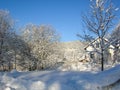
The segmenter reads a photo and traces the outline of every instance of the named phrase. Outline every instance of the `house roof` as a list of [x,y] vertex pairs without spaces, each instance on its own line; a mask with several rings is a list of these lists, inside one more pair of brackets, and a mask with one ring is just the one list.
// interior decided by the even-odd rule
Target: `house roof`
[[[93,45],[93,43],[100,39],[99,37],[97,38],[91,42],[86,46],[83,48],[85,49],[92,45]],[[109,40],[105,38],[103,38],[105,42],[109,42]],[[114,47],[112,44],[111,45]]]

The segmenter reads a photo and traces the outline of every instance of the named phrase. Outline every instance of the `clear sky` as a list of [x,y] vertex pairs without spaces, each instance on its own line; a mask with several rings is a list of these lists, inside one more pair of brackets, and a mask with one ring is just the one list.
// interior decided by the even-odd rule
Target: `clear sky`
[[[81,33],[81,26],[82,28],[81,21],[81,14],[84,12],[88,11],[89,7],[89,4],[90,0],[0,0],[0,9],[2,9],[9,10],[11,15],[12,15],[13,19],[17,20],[17,22],[18,26],[22,26],[27,24],[29,23],[38,24],[36,25],[43,24],[47,24],[51,25],[60,33],[61,37],[61,41],[69,41],[78,40],[78,37],[77,39],[76,35],[78,32]],[[112,0],[115,5],[115,6],[120,7],[120,0]]]

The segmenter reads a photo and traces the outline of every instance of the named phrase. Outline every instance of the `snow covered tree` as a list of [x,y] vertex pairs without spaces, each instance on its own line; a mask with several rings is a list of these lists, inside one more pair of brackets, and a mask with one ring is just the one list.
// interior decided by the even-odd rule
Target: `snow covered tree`
[[[85,25],[87,28],[88,29],[84,30],[85,34],[86,35],[82,37],[86,38],[87,36],[87,38],[90,42],[92,42],[90,41],[94,39],[88,39],[90,38],[88,37],[92,38],[90,37],[95,38],[99,38],[100,42],[99,41],[100,49],[99,51],[96,51],[96,53],[99,53],[101,57],[101,69],[103,72],[104,68],[104,53],[107,48],[106,46],[105,48],[106,44],[105,45],[104,41],[106,35],[113,25],[113,21],[115,17],[115,10],[118,10],[114,8],[110,0],[91,0],[90,3],[91,1],[90,8],[90,13],[87,14],[82,17],[83,19],[83,21]],[[95,47],[94,44],[93,47]]]
[[114,60],[113,64],[118,63],[116,62],[120,62],[120,24],[117,25],[117,26],[113,31],[111,35],[111,39],[110,37],[111,42],[114,47]]
[[[37,25],[30,24],[24,27],[26,28],[23,28],[23,32],[22,34],[23,40],[29,45],[27,46],[31,48],[30,54],[31,52],[35,58],[36,58],[38,59],[34,61],[34,59],[32,63],[33,65],[34,63],[33,67],[34,65],[37,70],[42,69],[44,69],[56,62],[55,60],[54,62],[54,58],[56,58],[52,56],[57,56],[54,54],[58,52],[56,48],[57,46],[56,47],[58,40],[59,42],[59,38],[58,35],[52,27],[48,25],[39,25],[41,26]],[[53,58],[50,58],[51,57]]]
[[7,59],[8,55],[7,54],[9,47],[8,49],[9,46],[8,45],[7,38],[8,36],[11,32],[13,24],[13,21],[11,17],[10,16],[9,12],[4,10],[0,10],[0,63],[4,68],[4,64],[8,62],[9,62],[9,68],[10,66],[10,61],[7,61],[10,59]]
[[8,37],[7,41],[8,41],[9,48],[9,52],[11,56],[13,67],[15,69],[20,69],[17,67],[25,68],[29,68],[26,66],[28,66],[26,62],[27,58],[25,61],[25,57],[28,58],[30,58],[30,56],[28,52],[26,54],[26,51],[28,51],[28,47],[29,48],[26,43],[22,40],[20,36],[15,33],[13,33]]

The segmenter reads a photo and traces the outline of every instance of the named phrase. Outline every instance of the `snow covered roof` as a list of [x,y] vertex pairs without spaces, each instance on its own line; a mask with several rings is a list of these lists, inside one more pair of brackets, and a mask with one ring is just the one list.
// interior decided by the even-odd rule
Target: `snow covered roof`
[[[90,46],[94,45],[96,41],[97,42],[100,42],[100,38],[99,37],[97,38],[88,44],[88,45],[84,47],[84,51],[85,50]],[[103,38],[104,41],[109,43],[109,40],[107,38]],[[114,48],[114,47],[111,43],[110,47]]]

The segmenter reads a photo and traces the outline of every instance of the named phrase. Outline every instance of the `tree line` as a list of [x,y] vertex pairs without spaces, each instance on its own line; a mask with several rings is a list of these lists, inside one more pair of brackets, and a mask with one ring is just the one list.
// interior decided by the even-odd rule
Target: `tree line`
[[60,58],[60,53],[58,45],[59,39],[60,41],[60,36],[56,31],[51,25],[41,25],[29,24],[21,28],[19,34],[14,26],[15,22],[14,21],[11,17],[9,12],[5,10],[0,10],[0,69],[2,70],[6,70],[17,69],[15,68],[22,70],[38,70],[50,68],[54,67],[57,62],[57,59]]

